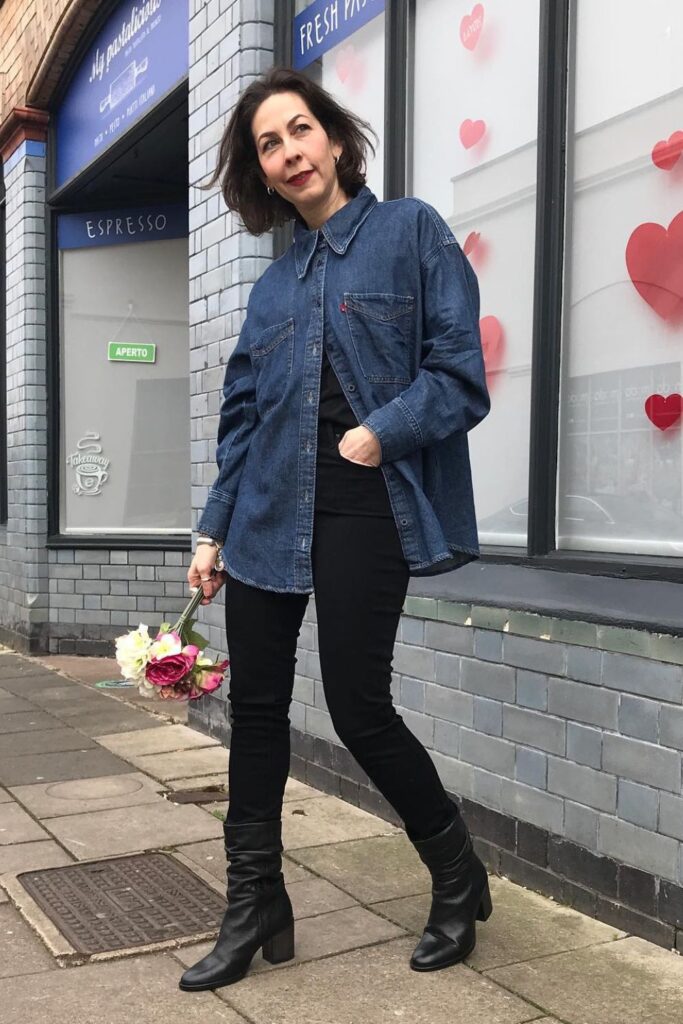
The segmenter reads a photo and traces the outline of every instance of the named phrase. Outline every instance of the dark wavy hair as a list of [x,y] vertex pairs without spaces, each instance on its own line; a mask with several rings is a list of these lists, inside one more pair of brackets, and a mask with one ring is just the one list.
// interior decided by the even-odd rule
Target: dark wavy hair
[[366,180],[367,149],[376,152],[368,136],[370,132],[378,143],[377,135],[368,123],[337,103],[331,95],[305,75],[287,67],[274,67],[247,87],[241,95],[225,129],[220,143],[217,165],[209,182],[199,187],[210,188],[220,181],[222,194],[229,209],[238,213],[249,233],[258,235],[299,216],[295,206],[284,199],[276,192],[271,196],[267,194],[252,132],[252,120],[259,106],[271,95],[286,92],[297,93],[306,103],[311,112],[324,128],[329,138],[343,147],[336,169],[340,186],[347,195],[354,196]]

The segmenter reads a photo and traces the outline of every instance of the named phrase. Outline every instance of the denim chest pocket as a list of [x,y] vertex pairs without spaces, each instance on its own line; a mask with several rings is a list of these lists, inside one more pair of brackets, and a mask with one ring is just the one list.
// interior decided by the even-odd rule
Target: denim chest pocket
[[382,293],[344,293],[344,308],[355,352],[363,374],[368,381],[404,384],[408,384],[412,381],[411,368],[413,363],[415,342],[415,301],[413,297]]
[[285,384],[292,371],[294,344],[294,318],[267,328],[250,347],[250,355],[256,379],[256,404],[258,412],[262,415],[284,398]]

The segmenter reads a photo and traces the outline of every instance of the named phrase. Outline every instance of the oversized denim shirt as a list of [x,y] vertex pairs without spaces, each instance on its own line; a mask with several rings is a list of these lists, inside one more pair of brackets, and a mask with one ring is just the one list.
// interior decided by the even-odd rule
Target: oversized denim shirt
[[312,558],[318,415],[323,346],[357,420],[377,436],[381,449],[381,469],[410,575],[430,575],[455,568],[479,555],[468,448],[467,432],[487,414],[489,406],[479,329],[479,295],[476,277],[446,222],[431,205],[412,197],[381,203],[366,185],[318,229],[310,230],[297,219],[292,246],[269,266],[250,292],[245,322],[226,367],[216,457],[219,471],[196,528],[224,542],[222,555],[230,574],[248,584],[278,592],[313,593]]

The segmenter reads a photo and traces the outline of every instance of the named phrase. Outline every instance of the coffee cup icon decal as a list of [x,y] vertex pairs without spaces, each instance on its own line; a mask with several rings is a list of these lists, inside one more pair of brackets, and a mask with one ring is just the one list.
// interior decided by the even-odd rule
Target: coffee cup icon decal
[[99,443],[100,435],[89,431],[77,443],[77,451],[67,457],[66,462],[75,469],[76,481],[72,486],[72,491],[77,495],[94,496],[100,494],[102,486],[109,477],[108,468],[110,460],[101,455],[102,447]]

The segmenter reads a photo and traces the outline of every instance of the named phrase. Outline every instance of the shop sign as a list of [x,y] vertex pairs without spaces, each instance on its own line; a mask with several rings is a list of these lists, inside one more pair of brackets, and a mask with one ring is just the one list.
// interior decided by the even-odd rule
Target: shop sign
[[293,19],[292,60],[293,67],[299,69],[304,68],[345,39],[362,26],[384,11],[385,7],[385,0],[315,0]]
[[56,121],[56,186],[62,185],[87,166],[129,128],[152,109],[166,94],[186,76],[188,69],[188,0],[124,0],[108,20],[85,55],[57,112]]
[[108,342],[108,361],[141,362],[154,363],[156,355],[156,344],[124,344],[116,342]]
[[188,210],[185,204],[160,204],[155,206],[126,208],[112,210],[60,215],[58,219],[58,248],[67,249],[134,243],[188,237]]

